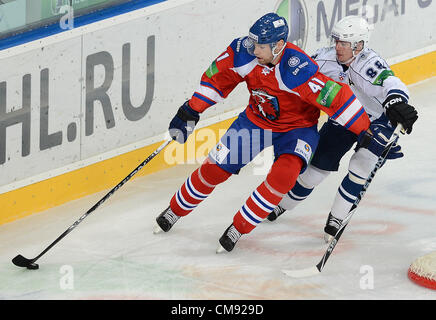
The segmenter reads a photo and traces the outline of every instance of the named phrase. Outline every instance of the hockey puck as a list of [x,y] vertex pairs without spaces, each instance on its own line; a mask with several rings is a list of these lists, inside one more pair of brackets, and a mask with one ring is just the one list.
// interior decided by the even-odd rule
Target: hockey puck
[[39,265],[35,263],[32,263],[28,265],[27,268],[27,269],[31,270],[35,270],[39,269]]

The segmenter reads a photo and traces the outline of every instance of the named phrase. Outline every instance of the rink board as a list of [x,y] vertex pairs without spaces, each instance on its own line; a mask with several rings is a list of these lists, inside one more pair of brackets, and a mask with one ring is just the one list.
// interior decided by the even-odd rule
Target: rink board
[[[319,1],[317,6],[308,1],[300,8],[295,7],[300,1],[241,0],[236,3],[232,0],[208,3],[195,0],[170,1],[19,46],[0,51],[1,72],[0,89],[8,97],[0,101],[23,125],[31,138],[25,139],[25,130],[7,120],[7,138],[0,154],[0,207],[0,225],[87,195],[112,188],[159,146],[169,122],[182,102],[189,98],[198,85],[201,74],[232,39],[239,36],[258,16],[260,11],[275,11],[289,18],[297,11],[306,15],[297,20],[300,24],[291,28],[301,31],[291,39],[310,53],[325,44],[327,32],[339,11],[360,14],[361,9],[342,6],[341,1]],[[429,36],[421,32],[407,42],[394,42],[393,32],[414,32],[400,23],[392,29],[388,18],[404,21],[419,19],[425,26],[430,23],[426,18],[431,14],[431,7],[422,4],[399,8],[398,12],[389,7],[384,8],[379,1],[375,26],[386,31],[373,36],[371,46],[390,61],[395,72],[407,85],[436,75],[436,52]],[[210,109],[201,116],[205,129],[195,132],[200,135],[206,131],[217,139],[230,124],[236,115],[246,104],[247,98],[244,86],[239,86],[225,101]],[[185,161],[201,158],[212,145],[190,143],[185,148]],[[164,153],[157,157],[136,175],[141,176],[167,168],[176,164],[163,160]],[[25,112],[20,113],[19,105],[26,105],[32,118],[27,120]],[[234,112],[231,117],[219,118],[225,112]],[[180,50],[190,46],[198,47],[202,50]],[[413,51],[424,47],[428,49],[420,53]],[[415,54],[407,54],[408,47]]]
[[[160,146],[162,142],[159,142],[73,171],[23,187],[0,195],[0,225],[62,204],[106,189],[111,190]],[[162,151],[135,175],[132,179],[165,169],[181,163],[201,163],[207,155],[206,151],[211,149],[211,140],[206,143],[197,142],[206,130],[207,135],[216,137],[215,144],[234,119],[229,119],[195,131],[183,146],[174,141]],[[173,159],[173,163],[166,161],[165,157]],[[90,208],[84,208],[85,211]]]

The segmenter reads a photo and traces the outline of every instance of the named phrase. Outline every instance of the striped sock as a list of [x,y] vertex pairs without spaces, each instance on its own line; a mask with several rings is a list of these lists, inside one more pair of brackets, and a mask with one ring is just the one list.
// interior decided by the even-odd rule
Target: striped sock
[[204,200],[210,195],[217,185],[227,180],[232,174],[224,170],[207,159],[203,163],[200,168],[194,171],[178,191],[175,193],[170,202],[171,209],[177,216],[184,216],[188,214],[193,210]]
[[354,174],[350,172],[343,180],[341,184],[338,189],[332,208],[331,212],[333,216],[339,219],[343,220],[348,213],[358,196],[360,191],[362,190],[363,184],[358,182],[366,181],[365,179]]
[[314,189],[315,188],[307,188],[303,186],[303,185],[299,183],[298,178],[295,185],[286,195],[285,195],[279,205],[285,209],[290,210],[294,209],[297,205],[308,197]]
[[198,204],[205,200],[214,189],[216,185],[212,185],[206,182],[200,173],[201,166],[191,174],[182,186],[174,195],[171,200],[170,205],[172,210],[176,215],[180,216],[184,216],[188,214],[198,206]]
[[252,230],[268,216],[274,208],[275,208],[282,198],[275,193],[271,192],[264,182],[250,195],[246,202],[234,217],[233,223],[236,229],[241,233],[248,233]]

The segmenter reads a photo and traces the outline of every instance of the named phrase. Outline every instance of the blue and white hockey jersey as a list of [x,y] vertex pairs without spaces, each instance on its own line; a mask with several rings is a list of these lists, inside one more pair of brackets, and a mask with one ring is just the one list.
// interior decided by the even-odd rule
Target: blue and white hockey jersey
[[358,99],[363,105],[372,122],[379,117],[385,111],[382,104],[390,95],[395,94],[403,96],[406,100],[409,100],[409,92],[405,84],[397,77],[393,73],[386,61],[370,48],[364,48],[356,57],[352,62],[346,71],[343,67],[337,60],[334,46],[320,49],[312,56],[319,65],[320,69],[319,71],[337,81],[348,84]]

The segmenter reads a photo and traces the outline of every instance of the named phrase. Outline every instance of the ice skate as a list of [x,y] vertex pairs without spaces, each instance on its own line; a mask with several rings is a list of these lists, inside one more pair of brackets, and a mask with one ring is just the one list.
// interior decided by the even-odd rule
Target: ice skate
[[231,224],[225,231],[224,233],[219,240],[220,245],[219,246],[216,251],[216,253],[221,253],[225,251],[229,252],[232,251],[237,242],[241,236],[242,234],[235,228],[233,224]]
[[168,232],[172,227],[178,220],[181,216],[178,216],[172,211],[170,206],[162,212],[156,219],[157,224],[155,226],[152,233],[156,234],[162,232]]
[[327,220],[325,228],[324,229],[325,234],[324,235],[324,239],[326,243],[329,243],[334,237],[341,226],[342,224],[342,220],[335,218],[330,212]]
[[279,205],[278,206],[274,208],[274,209],[267,217],[268,220],[270,221],[274,221],[287,210],[283,208]]

